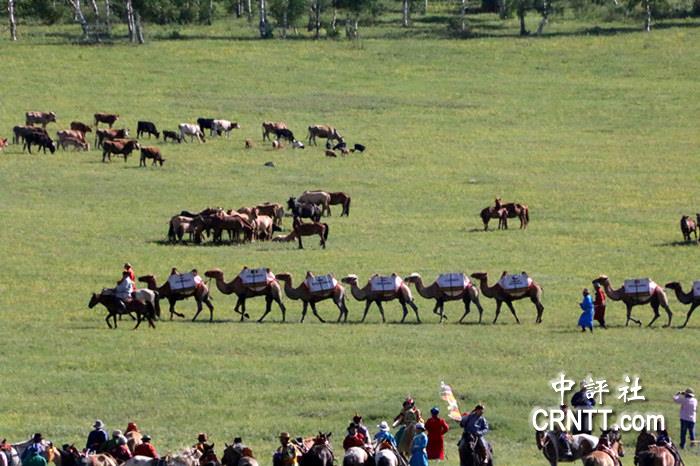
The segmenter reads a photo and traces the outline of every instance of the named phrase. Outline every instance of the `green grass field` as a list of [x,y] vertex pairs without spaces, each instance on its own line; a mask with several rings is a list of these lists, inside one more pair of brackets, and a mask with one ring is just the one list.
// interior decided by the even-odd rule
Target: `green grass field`
[[[137,158],[102,165],[99,152],[26,155],[13,145],[0,154],[0,193],[2,278],[0,282],[2,388],[0,435],[16,442],[37,430],[57,442],[82,442],[96,417],[113,429],[135,419],[162,452],[195,443],[196,432],[207,431],[218,446],[240,434],[266,463],[283,429],[297,436],[332,430],[337,445],[352,414],[360,412],[371,427],[398,414],[403,398],[410,393],[425,413],[437,403],[440,380],[453,384],[463,410],[484,402],[499,465],[544,465],[527,418],[532,407],[559,403],[548,382],[563,370],[577,380],[590,373],[611,383],[608,405],[616,409],[665,413],[672,437],[678,437],[678,413],[670,395],[690,385],[698,388],[697,356],[700,314],[684,330],[624,328],[624,305],[608,303],[609,330],[583,335],[576,329],[581,289],[603,272],[618,286],[623,279],[648,275],[659,283],[697,280],[697,245],[682,245],[678,218],[698,211],[697,167],[700,57],[698,24],[611,36],[560,35],[543,39],[486,38],[466,41],[366,39],[358,46],[338,41],[155,40],[140,48],[123,45],[85,47],[32,40],[0,43],[3,66],[0,135],[5,138],[28,110],[55,110],[59,121],[52,131],[101,111],[117,112],[132,131],[140,118],[167,129],[204,115],[237,120],[244,127],[229,140],[215,139],[204,144],[160,145],[167,160],[163,168],[139,169]],[[375,307],[366,324],[322,325],[312,319],[299,326],[301,303],[288,301],[288,324],[275,308],[265,324],[239,323],[231,309],[235,300],[214,290],[215,322],[159,322],[155,331],[123,321],[118,330],[107,330],[102,309],[87,310],[90,293],[115,283],[126,260],[141,274],[154,273],[161,281],[173,265],[180,269],[221,267],[231,278],[245,265],[291,272],[297,280],[308,270],[339,275],[420,272],[427,281],[446,271],[526,271],[544,287],[544,323],[536,327],[530,301],[515,303],[523,324],[517,327],[508,312],[491,326],[496,302],[483,299],[485,324],[454,325],[462,306],[448,303],[449,322],[440,326],[429,302],[417,297],[423,325],[398,325],[400,305],[385,305],[390,323],[382,326]],[[163,244],[170,215],[216,205],[233,208],[265,201],[281,202],[310,188],[347,191],[353,198],[350,218],[331,216],[328,249],[309,239],[303,252],[293,244],[259,243],[236,246],[176,246]],[[298,135],[315,123],[333,123],[349,141],[367,145],[366,154],[328,160],[319,149],[273,151],[259,142],[261,120],[285,120]],[[482,232],[478,212],[497,196],[528,203],[531,210],[530,229]],[[624,407],[616,398],[615,387],[626,374],[639,374],[648,402]],[[448,435],[448,464],[458,464],[455,427]],[[687,309],[670,296],[675,325],[681,323]],[[349,300],[350,320],[359,321],[363,304]],[[253,299],[247,307],[254,318],[260,316],[265,302]],[[334,320],[338,312],[329,302],[319,306],[323,316]],[[633,312],[646,323],[652,317],[649,306]],[[194,301],[177,305],[191,319]],[[243,138],[255,139],[257,148],[244,151]],[[697,453],[688,454],[686,465],[700,465]]]

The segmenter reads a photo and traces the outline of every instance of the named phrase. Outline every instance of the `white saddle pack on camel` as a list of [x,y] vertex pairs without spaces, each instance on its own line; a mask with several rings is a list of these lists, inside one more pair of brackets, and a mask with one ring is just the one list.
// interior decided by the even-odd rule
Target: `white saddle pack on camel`
[[189,273],[177,274],[171,275],[168,279],[168,283],[170,287],[171,291],[182,294],[188,294],[194,291],[196,284],[195,279],[193,274],[188,272]]
[[266,287],[276,279],[274,274],[269,269],[263,268],[253,269],[245,268],[240,272],[239,277],[244,285],[254,290],[258,291]]
[[464,273],[447,273],[438,275],[437,284],[442,292],[450,296],[457,296],[465,291],[463,290],[473,285]]
[[658,285],[649,278],[642,278],[640,279],[632,279],[624,281],[624,291],[626,295],[639,298],[646,298],[650,296],[655,292]]
[[513,296],[521,296],[525,294],[532,283],[532,279],[525,273],[519,274],[511,274],[501,277],[498,283],[505,292]]
[[337,285],[337,281],[332,275],[328,274],[326,275],[314,276],[310,276],[305,279],[304,283],[311,293],[324,293],[334,289]]
[[370,283],[371,290],[374,292],[380,292],[393,293],[397,291],[400,287],[403,281],[399,276],[393,274],[390,276],[380,276],[378,275],[371,278]]

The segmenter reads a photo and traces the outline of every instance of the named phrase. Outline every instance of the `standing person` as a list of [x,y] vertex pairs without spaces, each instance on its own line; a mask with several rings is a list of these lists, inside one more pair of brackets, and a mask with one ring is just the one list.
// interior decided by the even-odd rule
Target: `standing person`
[[593,324],[594,306],[589,292],[587,288],[584,288],[582,292],[583,298],[582,303],[581,301],[580,306],[583,312],[579,318],[578,323],[578,327],[579,325],[584,333],[587,327],[592,333],[593,329]]
[[428,444],[428,437],[425,432],[425,425],[419,422],[415,426],[416,432],[413,439],[411,447],[411,455],[409,465],[412,466],[428,466],[428,457],[426,451],[426,447]]
[[128,262],[124,264],[124,271],[129,273],[129,276],[133,283],[134,281],[135,283],[135,274],[132,267],[130,263],[129,264]]
[[[590,409],[595,406],[595,400],[592,395],[589,398],[589,394],[586,389],[586,380],[580,382],[580,390],[573,395],[571,401],[571,406],[578,411]],[[579,430],[574,426],[572,429],[572,434],[578,434],[582,433],[591,435],[592,428],[589,424],[589,416],[583,415],[581,418],[581,429]]]
[[433,407],[431,410],[431,418],[426,421],[425,428],[428,438],[427,449],[427,460],[445,460],[444,441],[444,435],[449,431],[449,427],[446,421],[438,416],[440,411],[438,407]]
[[395,448],[397,447],[396,440],[392,433],[391,435],[389,424],[385,421],[383,421],[377,426],[379,430],[375,435],[374,439],[377,445],[379,445],[384,442],[388,442],[390,444]]
[[604,291],[598,281],[594,281],[593,284],[595,289],[594,312],[594,318],[599,324],[602,329],[607,329],[605,322],[606,300],[606,296]]
[[97,453],[103,451],[102,446],[107,442],[109,438],[106,430],[103,421],[97,419],[93,426],[94,429],[89,433],[86,444],[86,450]]
[[697,399],[696,399],[692,388],[687,388],[685,391],[676,393],[673,398],[676,403],[680,404],[680,420],[681,426],[680,437],[680,448],[684,450],[686,442],[686,434],[689,434],[691,444],[695,439],[695,427],[697,408]]
[[136,446],[134,450],[134,456],[144,456],[149,457],[155,459],[160,459],[156,449],[151,443],[151,437],[148,435],[143,435],[142,439],[142,443]]

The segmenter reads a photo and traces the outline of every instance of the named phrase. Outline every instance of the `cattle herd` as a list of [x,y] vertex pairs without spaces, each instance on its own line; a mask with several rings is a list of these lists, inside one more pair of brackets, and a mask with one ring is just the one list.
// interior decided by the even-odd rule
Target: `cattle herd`
[[[123,156],[125,163],[134,151],[141,150],[140,166],[146,166],[146,161],[151,160],[153,165],[162,165],[165,161],[159,148],[154,146],[142,146],[137,139],[131,138],[127,128],[113,129],[113,125],[120,119],[120,114],[104,113],[95,113],[93,124],[89,125],[79,121],[71,121],[70,128],[57,131],[55,141],[46,130],[47,124],[57,122],[55,112],[37,112],[33,111],[25,113],[25,125],[14,126],[12,143],[16,144],[23,143],[23,149],[32,154],[32,145],[46,153],[47,148],[53,155],[59,147],[65,150],[70,147],[76,150],[89,151],[90,147],[86,134],[95,131],[94,147],[102,150],[102,162],[111,161],[111,156]],[[177,130],[162,130],[163,142],[173,141],[177,144],[197,141],[201,143],[206,142],[205,129],[209,132],[209,137],[225,136],[230,139],[232,130],[241,128],[239,123],[223,119],[207,118],[198,118],[196,123],[179,123]],[[356,144],[350,149],[336,128],[326,125],[313,125],[308,127],[308,144],[316,144],[316,138],[327,139],[325,155],[332,157],[365,151],[365,145]],[[274,149],[283,149],[286,141],[295,149],[304,149],[304,143],[296,139],[292,130],[283,122],[262,122],[263,142],[270,141]],[[137,121],[136,138],[141,138],[146,135],[160,139],[161,133],[154,122],[147,121]],[[7,139],[0,138],[0,151],[8,144]],[[251,148],[255,145],[251,140],[245,139],[245,148]],[[106,124],[109,128],[99,128],[100,123]],[[275,135],[274,141],[270,136]]]

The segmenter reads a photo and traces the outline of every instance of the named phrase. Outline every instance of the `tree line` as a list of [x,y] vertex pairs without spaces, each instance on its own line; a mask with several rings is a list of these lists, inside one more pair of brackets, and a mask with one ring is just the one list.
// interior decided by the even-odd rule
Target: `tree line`
[[413,15],[427,13],[432,6],[437,5],[444,10],[453,12],[455,29],[463,33],[468,31],[468,14],[473,11],[496,12],[503,19],[515,16],[519,19],[521,36],[529,34],[525,24],[527,12],[537,13],[540,19],[535,33],[540,34],[548,23],[550,15],[566,6],[582,12],[589,6],[612,3],[628,11],[641,10],[644,14],[644,30],[651,30],[653,18],[669,14],[700,15],[700,0],[688,0],[682,5],[670,3],[679,0],[469,0],[359,0],[82,0],[6,0],[11,40],[17,40],[17,17],[51,24],[61,22],[74,21],[81,26],[83,40],[98,41],[111,35],[112,23],[126,23],[130,42],[144,43],[142,22],[164,25],[171,24],[211,24],[214,19],[229,15],[247,18],[250,23],[257,22],[260,38],[270,38],[276,29],[281,37],[286,37],[290,30],[305,26],[318,40],[324,32],[327,37],[334,37],[344,32],[349,39],[359,38],[359,25],[362,19],[372,21],[387,11],[400,9],[401,26],[411,28]]

